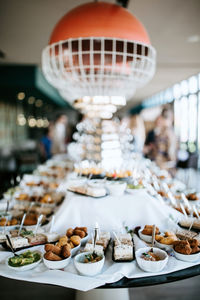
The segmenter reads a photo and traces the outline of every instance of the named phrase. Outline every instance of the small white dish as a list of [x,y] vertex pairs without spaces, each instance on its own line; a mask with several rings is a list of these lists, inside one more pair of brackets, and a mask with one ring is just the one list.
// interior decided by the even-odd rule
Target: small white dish
[[88,234],[83,238],[81,240],[81,246],[84,246],[87,242],[89,238],[89,234]]
[[160,243],[159,242],[155,240],[155,246],[166,251],[171,251],[169,250],[173,249],[173,245],[169,245]]
[[158,261],[148,261],[140,257],[144,253],[146,253],[152,249],[152,247],[144,247],[146,248],[141,248],[136,251],[135,254],[136,260],[140,268],[146,272],[150,272],[154,273],[159,272],[164,269],[168,261],[168,256],[166,252],[160,249],[154,247],[152,251],[162,259]]
[[123,182],[115,181],[117,182],[111,181],[106,183],[106,186],[110,194],[110,195],[115,196],[122,196],[124,193],[126,189],[127,184],[125,183],[127,182]]
[[142,233],[143,229],[140,229],[138,232],[140,238],[146,242],[148,243],[152,243],[152,236],[150,235],[146,235]]
[[72,257],[76,255],[80,249],[81,245],[80,243],[79,245],[71,249],[71,255]]
[[98,188],[104,188],[105,182],[104,183],[102,179],[93,179],[88,181],[88,186]]
[[[33,252],[37,252],[39,253],[41,258],[37,262],[23,266],[19,267],[14,267],[10,266],[8,262],[9,258],[13,257],[13,255],[9,256],[6,260],[6,264],[8,268],[18,272],[27,271],[32,269],[38,266],[42,259],[42,255],[43,256],[41,252],[36,250]],[[20,254],[27,251],[26,249],[25,251],[16,252],[18,253],[16,254]]]
[[83,262],[85,255],[92,254],[92,252],[83,252],[85,253],[81,253],[76,256],[75,256],[74,260],[74,264],[77,270],[81,275],[88,276],[94,276],[100,273],[102,270],[105,260],[105,256],[103,256],[103,257],[100,261],[92,263],[85,263]]
[[173,249],[174,254],[177,259],[185,262],[195,262],[199,260],[200,260],[200,252],[193,254],[188,255],[179,253]]
[[61,261],[53,261],[45,259],[43,255],[43,261],[46,267],[50,269],[62,269],[68,266],[71,260],[71,254],[68,258],[60,260]]

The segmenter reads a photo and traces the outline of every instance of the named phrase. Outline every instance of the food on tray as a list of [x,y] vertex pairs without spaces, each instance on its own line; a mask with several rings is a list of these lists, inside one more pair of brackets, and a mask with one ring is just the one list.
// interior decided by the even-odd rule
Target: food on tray
[[179,239],[183,240],[188,239],[193,239],[195,237],[196,239],[197,234],[196,232],[187,230],[185,229],[179,229],[176,231],[176,235]]
[[18,197],[16,197],[16,200],[25,201],[29,200],[29,195],[25,193],[21,193],[21,195],[20,193]]
[[130,234],[119,234],[118,236],[117,234],[117,239],[114,240],[114,247],[113,256],[115,261],[128,261],[133,260],[133,245],[132,238]]
[[79,186],[72,186],[68,187],[68,189],[69,191],[85,195],[93,197],[102,197],[106,195],[106,189],[101,187],[93,187],[86,185],[81,185]]
[[18,256],[14,256],[10,258],[9,257],[8,263],[10,266],[15,267],[20,267],[37,262],[38,261],[41,259],[41,255],[38,252],[34,251],[26,251]]
[[200,242],[195,239],[187,239],[189,240],[175,241],[174,244],[174,250],[179,253],[187,255],[194,254],[200,252],[199,243]]
[[178,240],[177,236],[172,232],[165,232],[164,235],[156,235],[155,238],[156,241],[162,244],[168,245],[172,245],[174,241]]
[[[102,246],[104,251],[106,250],[110,241],[110,232],[101,232],[98,239],[97,238],[96,245],[98,245]],[[91,244],[94,242],[91,240],[90,240],[87,242]],[[89,249],[88,251],[90,251]]]
[[15,218],[10,219],[12,220],[7,220],[7,219],[3,217],[3,218],[0,219],[0,226],[14,226],[18,224],[18,220]]
[[[29,245],[28,239],[24,237],[18,236],[16,237],[12,237],[10,238],[12,245],[14,249],[25,247]],[[9,248],[10,246],[7,240],[6,239],[6,243]]]
[[44,258],[47,260],[54,261],[58,261],[62,260],[62,258],[54,253],[50,251],[49,251],[44,254]]
[[45,194],[40,200],[41,203],[53,203],[54,202],[51,195],[49,194]]
[[86,234],[83,230],[75,229],[73,233],[74,235],[78,235],[80,238],[84,238],[86,235]]
[[[145,225],[145,226],[141,233],[145,235],[147,235],[151,236],[152,235],[153,225]],[[156,227],[155,232],[156,235],[159,234],[159,229],[160,228]]]
[[61,250],[62,257],[66,258],[70,256],[71,252],[71,246],[68,244],[64,245],[62,248],[62,252]]
[[196,229],[200,229],[200,220],[195,218],[186,218],[181,220],[180,219],[179,223],[181,226],[190,228],[192,225],[192,228]]
[[127,188],[130,189],[143,189],[144,187],[142,183],[137,183],[139,184],[135,185],[131,183],[129,184],[127,184]]
[[70,241],[72,242],[74,246],[78,246],[81,242],[81,240],[80,236],[76,235],[74,235],[70,237]]
[[102,260],[103,256],[98,254],[96,252],[89,254],[85,255],[85,257],[83,261],[85,263],[94,263],[99,261]]
[[73,236],[74,235],[81,237],[79,238],[84,238],[87,234],[87,227],[76,227],[73,229],[74,228],[69,228],[66,232],[66,236],[69,238]]
[[57,255],[60,255],[62,250],[62,248],[56,245],[50,244],[46,244],[44,248],[46,252],[52,252]]
[[[83,251],[86,252],[92,252],[94,250],[94,246],[93,244],[88,242],[87,244],[86,242],[86,244]],[[104,249],[102,245],[96,245],[95,249],[95,253],[96,252],[99,254],[104,254]]]
[[31,246],[32,245],[42,244],[45,243],[47,241],[46,236],[43,234],[38,234],[31,236],[32,235],[27,236],[28,240]]
[[119,261],[126,261],[126,260],[128,261],[133,259],[133,245],[125,244],[119,244],[114,246],[114,260]]
[[49,233],[44,233],[45,236],[48,243],[55,242],[59,240],[60,235],[58,233],[52,232],[47,232]]
[[56,245],[48,244],[45,245],[45,249],[46,253],[44,254],[44,258],[47,260],[53,261],[57,261],[65,259],[69,257],[70,257],[71,253],[71,247],[68,241],[68,237],[65,236],[60,238],[58,243]]
[[160,195],[163,197],[168,198],[168,194],[164,191],[163,190],[159,190],[158,193]]
[[0,243],[4,242],[5,240],[6,242],[6,235],[5,234],[0,232]]
[[199,200],[199,199],[196,193],[190,193],[186,195],[186,198],[189,200],[194,201]]
[[126,178],[132,176],[132,171],[130,170],[122,170],[120,171],[106,172],[106,176],[109,178]]
[[64,236],[60,237],[60,238],[57,244],[58,247],[61,247],[67,244],[68,242],[68,237],[67,236]]
[[160,257],[153,252],[151,251],[146,252],[142,253],[141,258],[148,261],[160,261],[161,259]]
[[[175,208],[175,209],[183,214],[184,214],[180,206],[173,207]],[[187,215],[190,215],[190,211],[189,211],[188,207],[184,206],[185,212],[186,210]]]

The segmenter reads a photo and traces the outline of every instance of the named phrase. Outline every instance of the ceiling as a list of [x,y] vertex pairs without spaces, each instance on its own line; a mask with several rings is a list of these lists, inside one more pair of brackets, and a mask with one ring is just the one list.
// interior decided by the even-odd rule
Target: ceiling
[[[137,103],[159,91],[170,86],[174,83],[200,72],[200,41],[189,43],[188,38],[195,35],[200,36],[200,0],[129,0],[128,9],[136,15],[145,26],[149,34],[152,45],[157,49],[157,70],[154,78],[149,84],[136,93],[133,100],[129,103],[127,108],[133,106]],[[0,1],[0,50],[4,52],[6,56],[5,59],[0,59],[0,63],[16,63],[35,64],[40,65],[42,49],[46,46],[51,33],[58,20],[69,10],[80,4],[88,2],[88,0],[33,0],[8,0],[4,1]],[[109,2],[114,3],[115,1],[110,0]]]

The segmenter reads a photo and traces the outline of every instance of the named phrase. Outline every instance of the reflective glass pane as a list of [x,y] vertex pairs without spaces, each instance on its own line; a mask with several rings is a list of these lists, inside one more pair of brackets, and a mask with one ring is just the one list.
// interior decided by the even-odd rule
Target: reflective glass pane
[[180,135],[181,121],[181,101],[178,99],[177,98],[174,102],[174,126],[176,135],[178,136]]
[[198,89],[198,85],[197,76],[193,76],[189,78],[189,92],[192,93],[196,93]]
[[180,125],[181,123],[180,130],[180,141],[184,143],[188,141],[188,110],[188,98],[184,97],[182,97],[181,100],[180,108],[181,114],[181,120]]
[[180,84],[175,84],[173,87],[173,92],[174,98],[180,98],[181,94],[181,89]]
[[189,100],[189,142],[196,142],[197,136],[197,96],[195,95],[190,95]]
[[183,80],[181,83],[181,94],[184,95],[188,95],[188,91],[189,93],[188,88],[188,81],[187,80]]

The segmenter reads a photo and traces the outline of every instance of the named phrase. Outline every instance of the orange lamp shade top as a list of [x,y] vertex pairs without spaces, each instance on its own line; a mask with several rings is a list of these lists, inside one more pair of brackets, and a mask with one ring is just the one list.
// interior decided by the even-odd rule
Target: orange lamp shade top
[[53,31],[50,38],[49,44],[55,43],[72,38],[74,39],[78,38],[91,37],[102,37],[107,38],[126,39],[132,41],[143,42],[141,43],[150,44],[150,41],[147,33],[144,27],[140,21],[127,10],[118,5],[104,2],[93,2],[81,5],[73,9],[63,16],[61,20],[58,22]]

